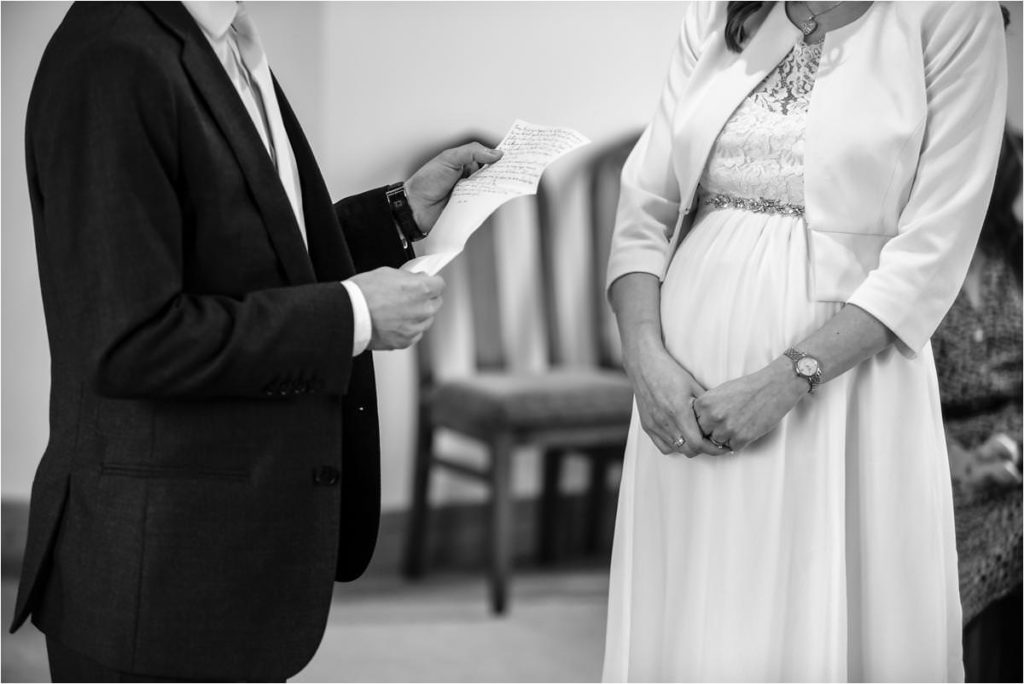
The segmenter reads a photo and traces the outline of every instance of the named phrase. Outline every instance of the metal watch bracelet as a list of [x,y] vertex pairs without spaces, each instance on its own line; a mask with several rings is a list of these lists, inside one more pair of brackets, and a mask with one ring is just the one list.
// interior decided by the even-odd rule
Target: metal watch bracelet
[[782,354],[790,359],[793,365],[794,373],[799,377],[806,380],[809,386],[808,393],[813,393],[816,387],[821,383],[822,373],[821,365],[818,359],[802,351],[792,348],[788,348]]

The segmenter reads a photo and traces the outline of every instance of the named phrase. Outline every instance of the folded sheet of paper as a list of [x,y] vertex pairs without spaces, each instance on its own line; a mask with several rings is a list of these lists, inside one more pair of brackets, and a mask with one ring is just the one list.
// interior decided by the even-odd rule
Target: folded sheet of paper
[[513,198],[536,193],[541,175],[550,164],[560,157],[590,142],[586,137],[571,129],[533,125],[517,119],[498,147],[504,154],[500,160],[481,169],[471,176],[460,181],[454,186],[449,201],[427,238],[417,244],[417,250],[422,255],[405,263],[401,269],[411,272],[434,275],[461,253],[468,239],[498,207]]

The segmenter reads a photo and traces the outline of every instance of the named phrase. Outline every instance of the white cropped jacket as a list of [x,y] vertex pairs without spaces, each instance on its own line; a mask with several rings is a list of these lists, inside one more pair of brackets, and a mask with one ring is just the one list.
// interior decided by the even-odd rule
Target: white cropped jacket
[[[991,191],[1003,128],[1006,104],[1006,57],[1001,15],[995,2],[875,2],[859,19],[826,35],[806,122],[804,183],[811,300],[848,302],[867,310],[897,335],[902,353],[912,356],[924,346],[957,295],[973,253]],[[761,22],[741,53],[729,51],[724,42],[725,3],[690,3],[657,112],[625,164],[608,272],[608,285],[629,272],[648,272],[663,279],[687,223],[683,219],[695,205],[698,183],[715,139],[734,110],[789,51],[801,33],[786,17],[783,3],[769,3],[754,20]]]

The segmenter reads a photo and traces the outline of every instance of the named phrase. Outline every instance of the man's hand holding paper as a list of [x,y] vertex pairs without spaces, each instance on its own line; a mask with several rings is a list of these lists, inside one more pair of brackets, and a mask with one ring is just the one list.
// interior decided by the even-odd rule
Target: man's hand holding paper
[[403,349],[417,342],[432,324],[434,316],[442,306],[445,283],[441,277],[413,274],[397,269],[382,267],[371,271],[358,274],[351,278],[359,287],[368,307],[371,319],[372,330],[368,348],[374,350],[388,350]]
[[500,160],[482,168],[470,177],[462,180],[455,185],[447,205],[440,214],[429,237],[420,244],[422,255],[404,264],[403,270],[419,273],[436,274],[462,251],[468,239],[497,208],[512,198],[536,193],[542,172],[554,161],[565,154],[590,142],[587,138],[572,129],[532,125],[518,119],[497,148],[504,153]]
[[404,188],[416,222],[422,231],[430,232],[445,206],[453,187],[459,180],[476,172],[483,166],[498,161],[502,156],[502,151],[489,149],[477,141],[446,150],[429,161],[404,183]]

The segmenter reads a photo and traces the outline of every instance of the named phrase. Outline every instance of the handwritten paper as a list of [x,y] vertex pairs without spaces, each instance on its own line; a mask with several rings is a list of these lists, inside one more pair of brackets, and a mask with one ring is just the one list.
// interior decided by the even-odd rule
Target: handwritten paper
[[460,181],[454,186],[449,201],[427,238],[418,244],[417,249],[422,255],[405,263],[402,268],[410,272],[434,275],[461,253],[470,237],[497,208],[513,198],[536,193],[541,176],[549,165],[562,156],[590,142],[587,138],[572,129],[534,125],[517,119],[498,147],[504,154],[500,160],[481,169],[471,176]]

